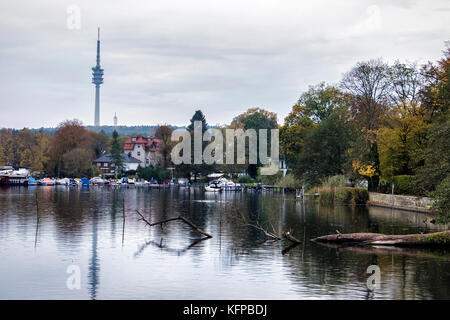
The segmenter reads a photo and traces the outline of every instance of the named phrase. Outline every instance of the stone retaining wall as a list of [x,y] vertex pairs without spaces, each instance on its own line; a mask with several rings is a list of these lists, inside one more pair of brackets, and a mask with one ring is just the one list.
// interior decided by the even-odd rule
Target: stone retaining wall
[[432,199],[425,197],[409,196],[386,194],[370,192],[369,195],[369,205],[388,207],[392,207],[397,209],[401,209],[414,211],[425,212],[429,212],[432,204]]

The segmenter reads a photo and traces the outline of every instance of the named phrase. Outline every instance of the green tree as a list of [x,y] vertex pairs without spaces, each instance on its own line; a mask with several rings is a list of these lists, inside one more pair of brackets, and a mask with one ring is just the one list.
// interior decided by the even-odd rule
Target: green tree
[[357,132],[349,120],[349,112],[344,108],[340,109],[336,109],[318,124],[308,131],[304,138],[304,143],[301,151],[297,159],[297,162],[293,169],[295,175],[311,186],[319,184],[324,178],[332,176],[344,174],[346,170],[346,166],[350,161],[348,152],[351,142]]
[[[202,164],[194,164],[194,125],[195,121],[201,122],[201,128],[202,136],[208,129],[208,125],[205,116],[201,110],[197,110],[191,119],[187,129],[190,133],[191,139],[191,164],[181,164],[176,166],[176,173],[190,180],[194,177],[195,182],[201,175],[205,175],[210,173],[214,171],[216,166],[214,165],[209,165],[202,162]],[[202,147],[201,152],[203,155],[203,152],[208,143],[208,142],[202,140]]]
[[450,175],[447,175],[437,187],[435,191],[432,194],[435,200],[433,206],[433,210],[439,214],[438,222],[445,223],[450,222]]
[[[277,117],[276,113],[270,112],[266,110],[259,108],[251,108],[234,118],[231,124],[236,127],[243,127],[244,130],[253,129],[258,133],[260,129],[268,129],[267,140],[267,147],[268,153],[271,149],[271,134],[270,129],[278,129]],[[258,164],[248,164],[248,173],[251,177],[255,178],[258,173],[258,168],[262,165],[258,158]],[[257,153],[259,156],[259,150],[261,141],[258,138],[257,145]]]
[[450,72],[450,47],[447,47],[443,57],[436,65],[429,63],[421,69],[427,80],[426,84],[421,91],[422,106],[426,110],[426,114],[429,124],[427,128],[426,139],[426,145],[424,149],[420,154],[420,161],[424,164],[417,171],[418,188],[424,192],[433,192],[450,174],[450,113],[449,109],[450,101],[450,86],[449,82]]
[[110,140],[108,136],[105,133],[101,132],[90,131],[90,133],[92,137],[92,145],[91,147],[94,152],[96,158],[98,158],[102,155],[108,152],[110,148]]
[[305,137],[309,131],[317,125],[307,114],[307,112],[304,106],[296,104],[292,108],[292,110],[285,119],[285,123],[280,129],[280,142],[281,152],[284,156],[289,168],[294,169],[298,162],[298,157],[302,151]]
[[418,108],[414,105],[409,108],[403,103],[401,108],[396,109],[395,114],[390,116],[387,122],[389,126],[384,126],[379,129],[377,133],[377,138],[379,149],[380,161],[380,165],[382,176],[385,180],[389,180],[396,175],[410,175],[415,174],[417,168],[421,165],[420,156],[425,146],[427,124],[421,114],[412,110]]
[[74,177],[86,176],[91,177],[92,173],[92,151],[84,148],[76,148],[66,152],[63,156],[64,172],[65,176]]
[[285,121],[285,125],[281,128],[280,137],[282,149],[290,168],[298,179],[311,185],[317,184],[325,177],[344,173],[348,169],[350,160],[348,150],[357,133],[354,124],[350,121],[349,104],[349,96],[336,87],[322,83],[311,87],[306,92],[302,94]]
[[137,175],[141,178],[146,180],[149,181],[152,179],[154,179],[161,183],[165,180],[170,178],[172,173],[168,170],[162,169],[161,167],[157,166],[151,166],[143,168],[144,167],[139,166],[137,170]]
[[115,129],[112,135],[111,148],[111,152],[110,154],[111,158],[111,162],[115,167],[115,172],[116,176],[122,172],[123,168],[124,158],[122,150],[120,143],[118,134],[116,130]]

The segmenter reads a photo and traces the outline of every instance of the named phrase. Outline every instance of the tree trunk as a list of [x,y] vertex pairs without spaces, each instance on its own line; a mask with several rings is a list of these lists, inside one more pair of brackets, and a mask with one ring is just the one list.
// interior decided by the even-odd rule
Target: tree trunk
[[372,245],[395,246],[427,246],[450,247],[450,230],[427,234],[392,235],[387,235],[375,233],[365,233],[337,234],[322,236],[314,239],[311,241],[322,242],[328,242],[346,244],[361,244]]

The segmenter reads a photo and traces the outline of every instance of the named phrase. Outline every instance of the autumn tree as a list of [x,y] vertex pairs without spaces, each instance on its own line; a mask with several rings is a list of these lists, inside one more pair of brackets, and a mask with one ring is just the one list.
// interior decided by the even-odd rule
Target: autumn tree
[[29,168],[32,166],[33,162],[33,155],[30,149],[26,148],[28,149],[24,149],[20,157],[20,166],[25,168]]
[[397,60],[389,69],[389,77],[391,84],[391,88],[389,96],[392,105],[401,111],[416,114],[418,106],[420,102],[420,97],[419,93],[423,83],[423,77],[415,64],[408,64],[402,63]]
[[[92,136],[89,131],[86,130],[80,121],[75,119],[76,120],[69,120],[65,121],[59,125],[57,130],[54,135],[49,153],[50,158],[48,167],[49,173],[59,176],[64,173],[64,169],[68,167],[64,165],[64,160],[63,156],[67,153],[78,148],[89,150],[89,157],[88,158],[91,163],[94,158],[94,153],[91,148],[92,144]],[[79,151],[78,154],[82,154]],[[83,153],[87,155],[88,153]]]
[[161,140],[160,151],[162,158],[162,168],[166,169],[170,162],[170,154],[172,149],[174,145],[174,143],[171,139],[173,128],[166,124],[164,125],[160,125],[157,129],[155,134],[156,138],[160,139]]
[[390,69],[388,65],[379,59],[365,62],[360,62],[351,70],[345,74],[340,84],[342,88],[351,95],[351,99],[350,110],[355,121],[365,136],[365,140],[367,145],[367,151],[362,155],[360,160],[375,167],[375,174],[368,180],[369,184],[369,190],[376,190],[379,182],[380,170],[380,164],[377,139],[376,133],[382,124],[383,115],[387,110],[389,106],[389,95],[391,88],[390,73]]

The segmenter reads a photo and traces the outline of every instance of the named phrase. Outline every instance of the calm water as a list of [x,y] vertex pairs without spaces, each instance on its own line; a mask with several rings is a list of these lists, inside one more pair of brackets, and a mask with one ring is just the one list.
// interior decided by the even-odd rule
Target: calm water
[[[401,234],[437,231],[442,228],[427,224],[425,215],[378,208],[323,207],[311,202],[296,201],[292,195],[239,193],[208,194],[201,191],[184,189],[158,190],[97,187],[80,189],[61,187],[0,188],[0,299],[450,299],[450,252],[425,250],[340,248],[329,247],[310,242],[311,238],[337,232],[360,232],[364,231]],[[278,233],[289,229],[303,243],[287,252],[282,252],[289,244],[284,241],[266,243],[262,232],[244,225],[235,218],[238,211],[250,221],[265,226],[273,226]],[[135,208],[153,222],[182,214],[214,237],[195,243],[201,236],[180,221],[170,222],[163,227],[148,227],[143,221],[139,221]],[[372,293],[367,288],[367,267],[374,264],[381,268],[381,288]],[[66,271],[71,264],[79,266],[81,273],[81,290],[68,290],[66,282],[69,275]],[[39,203],[39,224],[36,213],[36,195]],[[125,225],[123,217],[123,199],[125,203]]]

